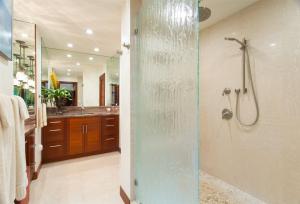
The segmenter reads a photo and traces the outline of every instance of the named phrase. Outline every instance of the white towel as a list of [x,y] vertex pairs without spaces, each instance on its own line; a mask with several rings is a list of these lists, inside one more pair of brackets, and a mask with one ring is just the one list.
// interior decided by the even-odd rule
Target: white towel
[[20,119],[24,121],[30,117],[29,114],[27,106],[24,100],[22,100],[24,99],[18,96],[14,96],[18,99],[19,109],[20,115]]
[[11,100],[11,97],[5,96],[0,94],[0,121],[1,119],[0,128],[0,204],[10,204],[14,203],[15,198],[16,170],[16,140],[15,136],[14,115],[13,108]]
[[42,103],[42,110],[43,122],[43,126],[47,126],[47,104],[46,103]]
[[13,96],[12,97],[12,102],[14,110],[15,123],[16,145],[16,189],[15,187],[16,195],[16,200],[23,200],[26,196],[26,188],[28,184],[28,181],[26,169],[26,162],[25,141],[25,120],[29,118],[29,115],[27,107],[24,101],[21,97]]

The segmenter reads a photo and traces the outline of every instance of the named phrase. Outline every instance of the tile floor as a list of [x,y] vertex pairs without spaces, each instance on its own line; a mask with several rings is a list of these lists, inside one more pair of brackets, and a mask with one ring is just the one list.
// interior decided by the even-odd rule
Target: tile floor
[[[39,179],[33,182],[31,186],[30,204],[103,204],[123,204],[123,203],[119,195],[119,188],[120,184],[119,179],[119,175],[120,153],[110,153],[108,154],[100,155],[65,161],[44,165],[39,175]],[[264,204],[264,203],[249,195],[222,181],[203,172],[201,172],[201,191],[200,196],[201,204]]]
[[119,179],[119,175],[120,153],[110,153],[108,154],[100,155],[48,164],[42,167],[38,180],[34,181],[31,186],[30,204],[107,204],[123,204],[120,198],[119,193],[120,184]]
[[265,204],[265,203],[250,195],[240,190],[235,187],[228,184],[221,180],[209,175],[204,172],[200,172],[200,203],[203,204]]

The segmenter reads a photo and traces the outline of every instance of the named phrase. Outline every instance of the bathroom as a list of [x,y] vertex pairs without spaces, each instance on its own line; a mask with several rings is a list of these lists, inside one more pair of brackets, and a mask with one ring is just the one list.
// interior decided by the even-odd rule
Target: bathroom
[[[31,168],[37,178],[30,183],[30,199],[27,203],[37,204],[58,203],[92,203],[115,204],[123,203],[170,204],[184,203],[191,204],[201,203],[206,204],[300,204],[300,126],[300,93],[296,90],[300,83],[300,0],[290,0],[176,0],[101,0],[73,5],[72,1],[49,3],[45,6],[39,6],[37,0],[26,2],[15,0],[14,33],[18,32],[21,38],[26,26],[27,39],[32,37],[36,44],[26,52],[36,56],[34,64],[37,68],[35,75],[36,106],[27,105],[38,116],[42,108],[40,102],[46,102],[48,107],[48,125],[60,114],[71,116],[75,114],[101,114],[116,115],[118,123],[118,141],[108,153],[63,157],[55,158],[59,151],[45,152],[47,144],[43,143],[43,131],[38,124],[30,134],[35,134],[34,151],[35,162]],[[0,56],[0,94],[13,95],[16,83],[15,63]],[[70,104],[60,113],[51,101],[43,100],[42,90],[51,88],[57,83],[73,92]],[[66,131],[87,132],[95,126],[73,126],[66,118]],[[73,21],[71,17],[77,11],[90,18]],[[92,22],[93,34],[89,34],[83,20]],[[13,51],[19,54],[19,44],[14,44]],[[91,149],[96,148],[97,139],[91,142]],[[77,145],[73,151],[79,155]],[[96,23],[101,17],[101,25]],[[101,77],[105,73],[105,83]],[[103,35],[102,31],[112,32]],[[58,144],[50,144],[53,148]]]

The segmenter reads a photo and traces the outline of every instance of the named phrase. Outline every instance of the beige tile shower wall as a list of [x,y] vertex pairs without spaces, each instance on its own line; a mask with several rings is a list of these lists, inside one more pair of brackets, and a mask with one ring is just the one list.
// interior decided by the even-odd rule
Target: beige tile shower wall
[[[259,2],[205,30],[201,31],[200,38],[200,69],[201,147],[201,168],[211,174],[269,203],[276,204],[300,204],[300,198],[300,0],[260,0]],[[245,36],[249,41],[254,78],[258,95],[261,113],[260,121],[254,128],[244,129],[239,126],[235,118],[228,122],[221,119],[222,108],[230,107],[235,111],[235,88],[241,88],[242,83],[241,64],[241,52],[238,44],[224,40],[224,36],[233,36],[241,39]],[[251,93],[242,98],[241,114],[244,121],[253,119],[255,111]],[[222,92],[225,87],[231,88],[232,92],[229,98],[222,96]]]

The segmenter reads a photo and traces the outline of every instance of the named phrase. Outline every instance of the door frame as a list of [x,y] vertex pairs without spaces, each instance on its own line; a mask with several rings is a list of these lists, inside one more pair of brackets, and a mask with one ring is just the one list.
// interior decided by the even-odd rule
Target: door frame
[[[105,87],[106,89],[105,84],[105,79],[106,81],[105,73],[103,74],[99,77],[99,106],[105,106]],[[104,93],[103,94],[103,98],[101,98],[102,83],[100,82],[104,81],[103,86]]]

